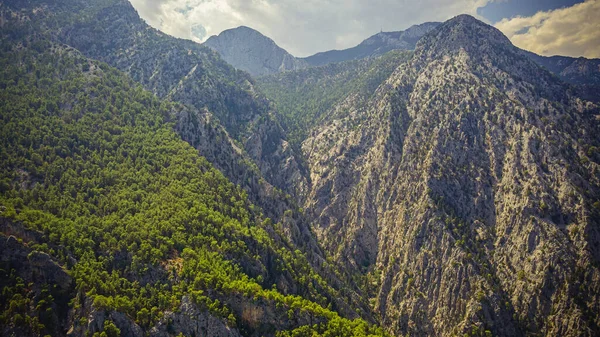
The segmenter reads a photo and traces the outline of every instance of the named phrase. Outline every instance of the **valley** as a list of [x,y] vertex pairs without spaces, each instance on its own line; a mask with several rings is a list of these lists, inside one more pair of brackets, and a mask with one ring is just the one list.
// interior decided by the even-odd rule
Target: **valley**
[[539,56],[515,47],[503,33],[471,16],[462,14],[442,23],[424,23],[400,32],[380,32],[353,48],[297,59],[258,31],[245,27],[228,30],[202,44],[172,37],[147,25],[127,0],[7,0],[0,3],[0,159],[0,303],[2,336],[471,336],[597,336],[600,332],[600,112],[598,59]]

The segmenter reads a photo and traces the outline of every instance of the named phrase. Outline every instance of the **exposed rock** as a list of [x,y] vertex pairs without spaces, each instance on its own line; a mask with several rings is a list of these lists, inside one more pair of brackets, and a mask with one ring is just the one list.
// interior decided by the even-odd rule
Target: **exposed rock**
[[[303,144],[313,183],[305,207],[314,217],[320,242],[344,264],[382,270],[376,309],[386,327],[398,334],[421,335],[449,335],[490,331],[493,335],[508,336],[535,333],[546,335],[595,335],[599,333],[600,283],[600,239],[598,210],[590,205],[600,198],[597,158],[588,157],[585,149],[598,147],[598,107],[571,94],[568,86],[521,54],[502,33],[468,16],[460,16],[438,27],[419,42],[412,62],[400,66],[366,106],[351,96],[334,108],[344,112],[318,128]],[[366,116],[360,128],[349,128],[353,116]]]
[[[72,297],[74,285],[71,276],[51,256],[46,253],[30,249],[21,237],[17,237],[13,235],[6,236],[3,230],[0,234],[0,285],[3,290],[2,296],[9,296],[2,305],[6,310],[12,304],[12,300],[16,298],[21,301],[25,300],[31,305],[26,309],[29,316],[39,318],[38,322],[42,324],[43,328],[21,324],[14,325],[10,324],[2,326],[1,331],[2,336],[34,336],[41,333],[57,336],[64,336],[68,323],[68,303]],[[12,228],[13,233],[19,232],[23,233],[28,231],[16,229],[21,225],[5,218],[0,218],[2,229]],[[21,279],[26,287],[22,293],[15,293],[11,295],[11,291],[18,291],[16,285]],[[37,242],[29,241],[29,245]]]
[[206,311],[200,311],[191,301],[186,295],[182,300],[180,309],[177,313],[167,312],[159,323],[150,331],[150,336],[157,337],[167,337],[172,335],[171,331],[177,331],[182,333],[187,336],[210,337],[230,337],[241,336],[238,330],[228,327],[224,319],[215,317]]

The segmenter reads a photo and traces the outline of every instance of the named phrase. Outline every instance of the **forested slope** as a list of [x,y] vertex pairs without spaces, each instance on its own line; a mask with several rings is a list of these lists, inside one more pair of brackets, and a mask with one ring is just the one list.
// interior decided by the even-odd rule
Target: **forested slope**
[[28,16],[13,12],[11,19],[26,23],[17,27],[3,27],[0,64],[1,160],[0,192],[2,237],[0,241],[2,284],[2,334],[19,336],[50,335],[146,335],[272,335],[299,328],[340,335],[369,333],[384,334],[360,320],[348,321],[326,307],[337,294],[311,267],[304,253],[289,242],[280,225],[263,216],[261,209],[250,202],[246,192],[229,181],[174,131],[177,115],[187,108],[179,104],[161,100],[119,71],[101,62],[88,59],[75,49],[52,41],[52,37],[27,24]]

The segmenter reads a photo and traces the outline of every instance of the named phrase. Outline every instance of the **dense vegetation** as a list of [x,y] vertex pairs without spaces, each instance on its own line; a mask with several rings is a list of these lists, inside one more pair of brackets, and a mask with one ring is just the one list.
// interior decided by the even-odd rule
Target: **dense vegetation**
[[[102,63],[89,60],[70,48],[54,44],[40,37],[13,43],[4,39],[0,61],[0,204],[3,210],[1,217],[39,235],[41,240],[19,240],[30,250],[46,253],[61,264],[74,279],[77,295],[70,299],[69,308],[79,312],[88,297],[96,309],[121,312],[147,330],[160,320],[164,312],[178,310],[183,297],[188,296],[199,306],[226,320],[228,325],[243,328],[229,300],[239,295],[250,301],[263,301],[287,311],[290,318],[305,315],[320,325],[304,328],[328,336],[379,334],[383,331],[370,328],[363,322],[346,320],[325,306],[331,301],[320,290],[328,285],[310,268],[303,254],[278,234],[278,225],[263,217],[260,210],[249,202],[245,191],[231,183],[173,131],[171,117],[179,106],[158,99],[116,70]],[[4,332],[27,325],[34,334],[52,331],[44,323],[44,313],[56,307],[46,305],[53,301],[47,290],[29,299],[34,285],[26,283],[3,265],[0,274],[9,280],[10,286],[3,284],[0,321]],[[278,290],[276,282],[284,278],[295,281],[303,297]],[[108,319],[100,335],[113,336],[120,330]],[[86,319],[82,317],[73,325],[86,327]],[[37,318],[25,309],[36,305]]]
[[260,88],[274,103],[283,123],[287,130],[289,139],[297,147],[309,135],[312,128],[330,117],[328,113],[332,107],[351,94],[364,98],[370,97],[401,63],[406,62],[412,53],[404,51],[392,51],[378,58],[334,63],[324,66],[277,74],[257,79]]

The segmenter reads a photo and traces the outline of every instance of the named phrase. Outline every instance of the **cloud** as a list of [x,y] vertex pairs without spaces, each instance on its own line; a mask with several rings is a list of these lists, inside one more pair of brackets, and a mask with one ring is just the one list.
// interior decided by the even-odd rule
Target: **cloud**
[[202,41],[197,35],[192,35],[191,26],[200,25],[206,30],[206,35],[203,39],[227,29],[243,25],[253,28],[270,37],[278,44],[296,56],[306,56],[322,51],[352,47],[371,35],[382,30],[388,31],[403,30],[412,25],[430,21],[444,21],[456,15],[465,13],[477,16],[477,9],[484,6],[492,0],[333,0],[130,0],[142,18],[154,27],[174,36]]
[[500,30],[509,37],[516,46],[545,56],[560,55],[577,57],[582,56],[590,58],[600,58],[600,0],[587,0],[587,1],[568,7],[551,11],[539,12],[529,17],[517,17],[510,19],[503,19],[494,26]]

